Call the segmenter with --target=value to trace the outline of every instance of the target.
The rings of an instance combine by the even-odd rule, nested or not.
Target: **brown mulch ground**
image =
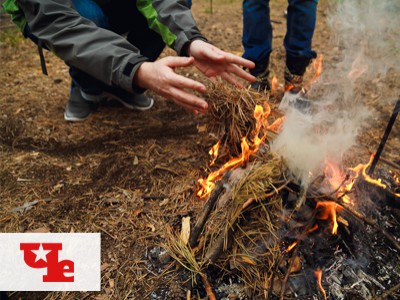
[[[68,68],[54,55],[45,52],[49,76],[42,76],[36,47],[29,41],[15,37],[10,29],[0,30],[0,80],[2,84],[0,90],[0,232],[102,232],[102,291],[97,293],[26,293],[14,295],[13,299],[151,299],[151,293],[169,287],[169,299],[185,299],[187,289],[179,275],[171,273],[161,280],[159,267],[154,259],[162,249],[158,247],[165,239],[165,225],[179,228],[182,217],[189,216],[194,220],[203,203],[195,197],[197,179],[207,174],[208,150],[216,141],[216,137],[205,132],[205,116],[195,117],[172,103],[158,97],[154,109],[144,112],[132,112],[113,104],[101,108],[85,122],[77,124],[68,123],[62,118],[69,91]],[[213,14],[209,14],[209,0],[194,1],[193,13],[201,29],[212,43],[228,51],[241,54],[241,0],[222,0],[213,2]],[[370,152],[375,151],[393,107],[388,104],[389,99],[400,86],[400,73],[393,72],[392,77],[379,83],[387,85],[387,94],[376,95],[367,88],[362,93],[366,103],[376,110],[376,116],[360,135],[360,146],[354,150],[355,161],[366,163]],[[318,23],[314,41],[315,50],[324,55],[324,69],[333,66],[340,56],[340,49],[329,47],[330,32],[326,24],[327,1],[320,1]],[[281,44],[285,29],[284,11],[286,0],[271,2],[274,31],[274,51],[271,65],[282,82],[284,49]],[[400,122],[396,122],[384,155],[389,160],[399,164]],[[204,79],[194,69],[184,71],[191,77]],[[29,208],[15,213],[11,210],[28,204]]]

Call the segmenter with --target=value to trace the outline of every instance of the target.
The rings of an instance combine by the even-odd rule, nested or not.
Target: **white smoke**
[[[388,96],[388,87],[380,80],[392,72],[400,71],[400,39],[397,32],[400,27],[400,0],[343,0],[337,3],[336,8],[328,17],[328,23],[332,32],[331,41],[331,50],[336,46],[340,50],[340,62],[333,66],[324,69],[320,80],[314,84],[308,94],[308,98],[315,103],[311,112],[304,113],[292,108],[286,109],[286,117],[282,131],[272,145],[272,150],[282,155],[289,168],[301,181],[303,185],[308,185],[312,179],[321,174],[324,168],[326,159],[340,164],[343,154],[356,144],[356,140],[361,128],[370,121],[374,113],[366,107],[365,101],[368,96],[362,93],[366,86],[370,89],[373,83],[374,94],[379,94],[383,88]],[[397,95],[393,94],[388,100],[395,102]]]

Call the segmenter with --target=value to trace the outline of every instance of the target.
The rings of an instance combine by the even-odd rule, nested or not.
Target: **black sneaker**
[[[285,111],[290,107],[294,108],[300,111],[305,113],[309,110],[311,105],[311,101],[306,97],[306,91],[303,89],[299,90],[295,89],[291,89],[291,90],[285,92],[281,102],[280,101],[279,109]]]
[[[70,96],[64,112],[64,120],[74,122],[79,122],[83,121],[93,112],[95,108],[95,104],[89,101],[85,100],[82,96],[80,88],[72,84],[71,89]]]
[[[261,63],[256,64],[255,68],[250,70],[250,74],[256,77],[256,81],[252,83],[251,83],[250,87],[256,91],[259,92],[266,92],[270,91],[271,88],[269,80],[269,75],[270,73],[268,68],[269,62],[269,57],[268,59]]]
[[[266,92],[270,91],[271,88],[269,80],[268,75],[264,77],[259,77],[261,76],[256,77],[256,81],[252,83],[251,83],[250,87],[254,90],[258,92]]]
[[[153,98],[148,97],[143,94],[136,95],[125,91],[121,89],[111,88],[110,87],[110,91],[104,91],[103,93],[96,95],[90,94],[84,93],[86,92],[81,91],[82,97],[89,101],[95,102],[99,102],[103,101],[107,99],[115,99],[127,108],[132,110],[134,109],[142,111],[148,110],[153,106],[154,102]]]

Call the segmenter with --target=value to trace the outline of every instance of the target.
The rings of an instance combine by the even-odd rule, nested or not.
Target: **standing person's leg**
[[[242,42],[244,49],[243,57],[254,62],[256,66],[249,72],[254,76],[258,77],[258,81],[254,84],[252,86],[257,89],[262,90],[269,87],[268,78],[268,73],[269,57],[272,50],[272,28],[270,20],[270,15],[269,0],[243,0],[243,31]]]
[[[295,90],[301,89],[302,77],[311,60],[317,57],[316,52],[312,50],[312,42],[316,21],[317,0],[288,0],[287,21],[287,32],[284,40],[284,44],[286,51],[286,62],[285,79],[286,83],[285,88],[288,90],[295,88]]]

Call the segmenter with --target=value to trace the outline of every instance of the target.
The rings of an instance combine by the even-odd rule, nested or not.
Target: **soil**
[[[36,47],[28,40],[12,37],[13,29],[1,29],[0,57],[1,61],[0,116],[0,232],[100,232],[102,237],[102,288],[100,292],[9,293],[12,299],[163,299],[161,295],[168,292],[166,299],[186,299],[190,278],[182,273],[163,275],[154,257],[161,253],[167,226],[179,230],[182,218],[189,216],[193,222],[204,203],[196,197],[197,179],[208,174],[208,151],[218,138],[205,130],[206,116],[195,116],[169,101],[150,93],[156,100],[154,108],[145,112],[130,111],[114,103],[101,107],[83,123],[68,123],[63,120],[63,111],[69,95],[70,82],[67,65],[47,51],[45,55],[49,76],[42,76]],[[242,27],[241,0],[215,0],[210,13],[210,2],[205,0],[194,1],[192,10],[200,29],[211,42],[224,50],[238,54],[242,54],[241,37]],[[380,79],[387,85],[387,94],[375,95],[372,90],[364,89],[362,93],[366,103],[376,110],[376,116],[359,135],[360,144],[351,151],[355,162],[365,163],[377,147],[393,108],[392,93],[400,90],[400,73],[392,72],[391,78]],[[318,20],[313,44],[316,51],[324,56],[324,68],[331,68],[340,58],[340,50],[329,45],[331,33],[326,23],[329,1],[321,0],[318,7]],[[282,40],[286,29],[284,13],[286,0],[270,1],[274,32],[272,67],[281,83],[283,75],[284,51]],[[394,164],[399,164],[400,123],[397,119],[383,156]],[[193,68],[178,72],[207,83],[206,79]],[[174,55],[173,51],[166,49],[163,55]],[[192,294],[192,299],[198,299],[198,295]]]

